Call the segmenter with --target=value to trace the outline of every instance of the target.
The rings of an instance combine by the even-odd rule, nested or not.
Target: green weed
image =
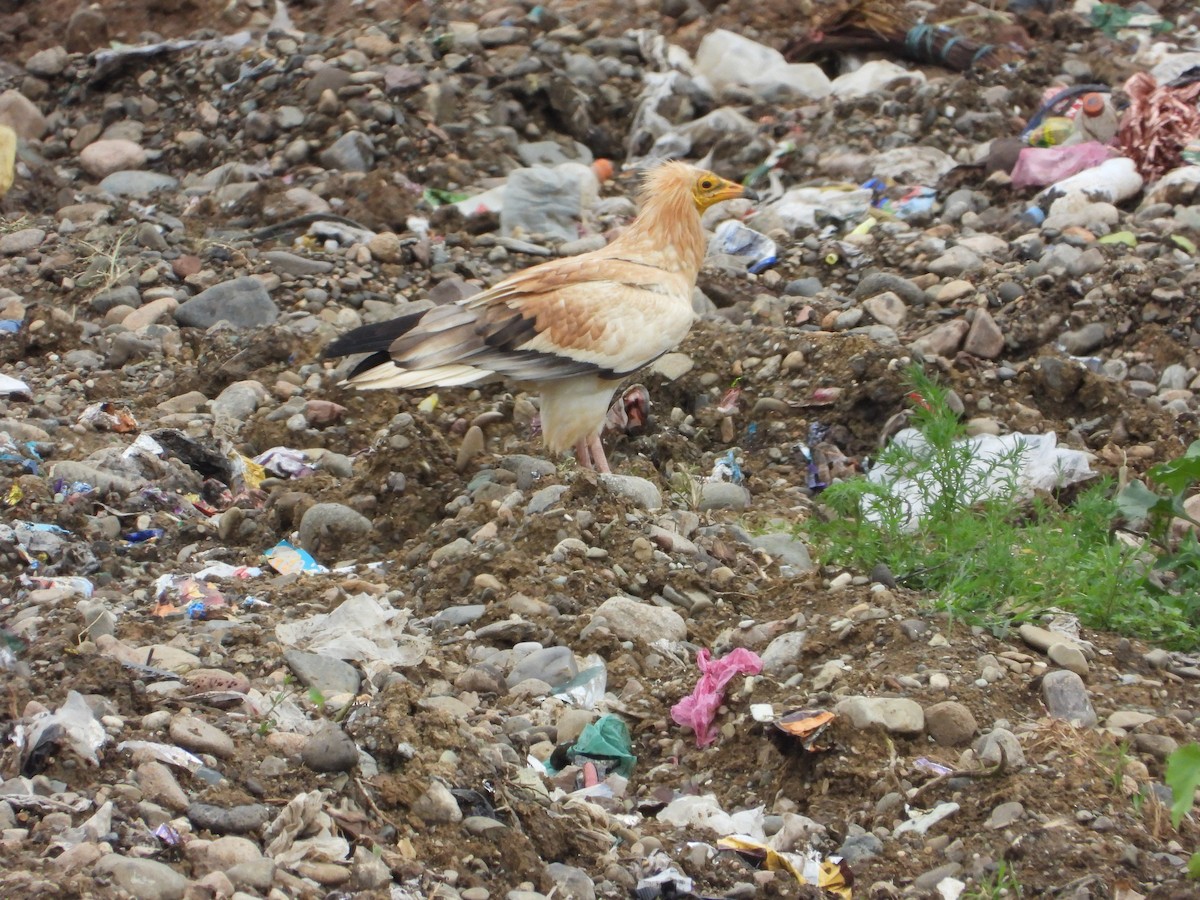
[[[805,525],[824,562],[868,571],[883,562],[901,585],[931,594],[933,607],[998,632],[1055,608],[1076,614],[1085,625],[1141,636],[1169,644],[1195,646],[1200,636],[1200,599],[1172,595],[1153,586],[1146,554],[1114,537],[1113,525],[1122,511],[1111,480],[1100,480],[1065,504],[1051,495],[1019,500],[1017,483],[1020,449],[979,463],[965,440],[965,430],[947,402],[947,392],[917,368],[908,374],[919,401],[911,418],[922,439],[890,444],[875,463],[889,467],[912,486],[905,495],[862,477],[832,485],[820,496],[825,509]],[[1193,575],[1200,588],[1200,543],[1195,548]]]
[[[1001,860],[996,865],[995,871],[984,876],[978,887],[961,895],[964,900],[1001,900],[1001,898],[1019,898],[1023,896],[1023,888],[1013,867],[1007,861]]]

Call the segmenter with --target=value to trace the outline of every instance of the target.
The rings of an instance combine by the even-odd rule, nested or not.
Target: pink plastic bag
[[[691,695],[682,699],[671,708],[671,716],[678,725],[691,727],[695,733],[698,747],[702,748],[715,741],[718,731],[711,725],[723,700],[726,685],[736,674],[758,674],[762,669],[762,661],[758,655],[743,648],[737,648],[723,658],[713,661],[709,650],[701,649],[697,655],[697,664],[702,674]]]
[[[1116,154],[1111,148],[1094,141],[1051,147],[1029,147],[1021,150],[1016,164],[1011,173],[1013,187],[1019,189],[1030,186],[1050,185],[1077,173],[1097,166]]]

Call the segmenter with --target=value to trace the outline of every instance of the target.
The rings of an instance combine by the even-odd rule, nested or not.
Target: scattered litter
[[[625,777],[631,776],[637,757],[631,753],[631,740],[628,728],[622,719],[613,715],[605,715],[585,727],[566,754],[569,760],[576,765],[582,765],[587,761],[603,763],[605,768],[613,770]],[[597,772],[597,778],[603,779],[605,771]]]
[[[174,848],[180,846],[183,842],[183,838],[177,830],[167,823],[162,823],[154,829],[153,834],[168,847]]]
[[[944,802],[928,811],[916,810],[905,808],[910,820],[898,826],[893,833],[896,837],[907,832],[914,832],[920,835],[924,835],[935,825],[959,811],[960,807],[958,803],[952,802]]]
[[[323,574],[328,573],[328,569],[315,561],[311,554],[285,540],[280,542],[263,554],[269,565],[279,573],[283,575],[289,575],[302,572],[314,574]]]
[[[166,457],[167,453],[164,447],[148,433],[143,432],[138,435],[130,446],[123,451],[122,458],[129,459],[144,455],[160,459]]]
[[[680,796],[674,799],[656,815],[658,821],[684,828],[708,828],[720,836],[736,834],[760,841],[765,841],[764,822],[764,807],[760,806],[730,814],[724,811],[713,794]]]
[[[306,859],[333,862],[345,860],[350,852],[350,845],[345,839],[334,834],[334,821],[323,809],[324,792],[315,790],[310,792],[299,794],[292,798],[265,830],[264,837],[267,843],[264,849],[265,856],[272,859],[279,865],[289,868]]]
[[[671,709],[672,718],[679,725],[693,728],[698,746],[702,748],[712,743],[719,733],[711,726],[724,697],[726,684],[737,674],[758,674],[762,669],[762,661],[757,654],[744,648],[738,648],[719,660],[711,660],[711,653],[706,647],[697,652],[696,663],[702,674],[691,695],[677,702]]]
[[[744,483],[744,475],[736,459],[736,453],[735,449],[731,449],[716,461],[711,472],[705,480],[710,483],[727,481],[739,484]]]
[[[137,740],[126,740],[117,745],[117,751],[126,751],[132,754],[148,754],[156,760],[163,763],[181,768],[193,773],[197,771],[204,765],[202,760],[190,752],[175,745],[149,741]]]
[[[282,477],[295,479],[309,475],[316,471],[304,451],[278,446],[265,451],[252,459],[253,462],[272,474]]]
[[[792,875],[800,885],[814,885],[845,900],[851,900],[853,877],[847,864],[839,857],[822,858],[821,854],[815,850],[799,853],[778,851],[766,843],[735,835],[718,839],[717,848],[736,851],[742,856],[759,864],[768,871],[783,871]]]
[[[1119,142],[1123,152],[1135,162],[1140,173],[1148,180],[1155,180],[1181,164],[1183,150],[1200,137],[1200,108],[1196,105],[1200,97],[1200,81],[1193,80],[1185,83],[1160,85],[1153,76],[1145,72],[1137,72],[1125,82],[1124,91],[1129,96],[1130,104],[1122,120],[1119,136]]]
[[[921,757],[915,760],[916,767],[922,770],[937,775],[949,775],[953,770],[952,768],[936,762],[926,757]]]
[[[966,884],[959,880],[950,876],[947,876],[937,883],[936,887],[942,900],[958,900],[966,889]]]
[[[1014,433],[1002,436],[984,434],[964,439],[958,443],[970,449],[971,461],[959,486],[961,504],[965,507],[999,496],[1008,490],[1012,478],[1019,498],[1031,497],[1037,491],[1047,491],[1073,484],[1093,477],[1089,453],[1057,446],[1057,437],[1052,431],[1044,434]],[[894,466],[879,464],[867,473],[868,480],[884,490],[885,498],[866,496],[863,500],[865,517],[876,524],[883,519],[885,506],[899,501],[904,511],[903,530],[914,530],[927,512],[927,503],[936,502],[940,494],[940,486],[927,480],[919,484]],[[893,440],[918,457],[927,452],[929,445],[919,429],[905,428]]]
[[[607,687],[607,668],[603,658],[593,653],[585,662],[576,676],[554,688],[552,694],[556,698],[564,700],[582,709],[593,709],[601,702]]]
[[[24,399],[32,399],[32,390],[25,382],[7,375],[0,374],[0,396]]]
[[[1011,174],[1013,187],[1020,190],[1032,186],[1044,186],[1056,183],[1076,174],[1099,165],[1111,157],[1114,151],[1096,140],[1063,146],[1043,148],[1033,147],[1023,149]]]
[[[209,619],[214,611],[229,606],[228,601],[216,586],[193,576],[164,574],[156,582],[155,607],[152,614],[157,617],[168,617],[182,614],[190,619]]]
[[[110,431],[118,433],[126,433],[138,430],[140,426],[130,411],[111,402],[91,403],[78,418],[78,424],[86,426],[98,431]]]
[[[152,542],[165,535],[165,530],[160,528],[153,528],[129,532],[124,535],[124,540],[130,543],[145,543]]]
[[[72,690],[63,705],[57,711],[37,713],[28,723],[18,723],[14,730],[13,739],[17,746],[21,761],[20,769],[23,775],[30,776],[40,771],[49,755],[57,745],[64,744],[83,760],[94,767],[99,765],[98,752],[108,740],[105,730],[80,693]]]
[[[94,584],[88,578],[81,576],[33,576],[21,575],[19,581],[23,584],[35,589],[58,588],[87,599],[91,598],[94,592]]]
[[[419,664],[430,647],[430,638],[403,633],[411,616],[410,610],[395,610],[382,601],[364,593],[353,595],[328,614],[318,614],[298,622],[283,622],[276,626],[276,636],[283,644],[334,657],[387,667],[406,667]]]
[[[790,712],[775,720],[775,729],[808,752],[824,752],[832,748],[832,744],[821,739],[831,723],[837,718],[829,711],[817,709],[804,709]]]
[[[67,850],[86,842],[96,843],[112,832],[112,823],[114,807],[113,803],[110,799],[104,803],[93,815],[78,826],[65,828],[57,834],[50,844],[50,849],[56,849]]]
[[[208,565],[195,573],[195,578],[200,579],[214,578],[219,579],[248,579],[257,577],[262,574],[262,569],[258,567],[244,566],[237,566],[222,562],[216,562]]]
[[[160,55],[177,52],[197,47],[236,51],[248,45],[253,38],[249,31],[242,31],[231,35],[209,40],[191,40],[179,39],[100,50],[92,55],[93,70],[91,80],[97,82],[105,80],[136,60],[142,60]]]
[[[676,869],[668,856],[661,851],[655,851],[646,861],[647,865],[657,869],[656,873],[639,879],[636,888],[637,900],[653,900],[658,897],[671,897],[690,894],[694,888],[694,881]]]
[[[710,252],[714,252],[745,259],[748,271],[753,274],[759,274],[776,263],[778,259],[778,249],[774,240],[734,219],[730,219],[723,222],[718,226],[710,243]]]

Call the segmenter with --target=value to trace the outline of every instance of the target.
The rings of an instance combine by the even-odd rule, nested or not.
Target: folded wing
[[[326,355],[332,356],[363,352],[374,353],[355,368],[346,382],[360,388],[420,388],[469,384],[500,378],[526,382],[547,382],[588,374],[616,381],[674,348],[685,337],[693,319],[687,278],[635,260],[591,255],[558,261],[516,274],[473,298],[407,317],[354,330],[333,344]]]

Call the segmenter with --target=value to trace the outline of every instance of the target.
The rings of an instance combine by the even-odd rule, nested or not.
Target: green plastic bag
[[[615,770],[624,777],[630,776],[637,759],[631,752],[631,737],[628,729],[623,720],[613,715],[605,715],[585,727],[567,754],[568,758],[575,764],[580,764],[587,759],[610,760],[615,763]]]

